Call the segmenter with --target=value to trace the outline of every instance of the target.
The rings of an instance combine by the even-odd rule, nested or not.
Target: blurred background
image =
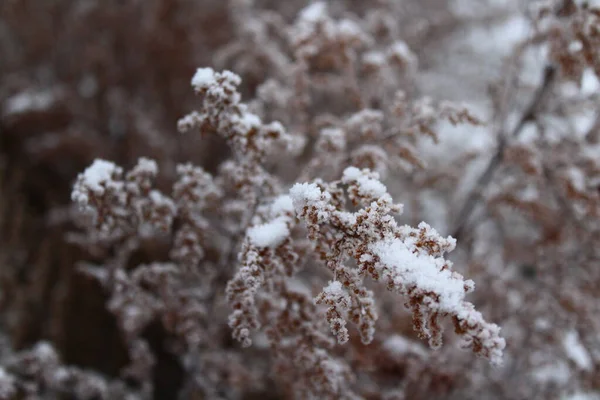
[[[54,345],[65,364],[87,368],[116,378],[129,359],[114,317],[106,310],[107,295],[96,281],[76,271],[81,260],[100,262],[101,258],[68,238],[76,230],[70,198],[73,181],[96,158],[105,158],[129,169],[140,156],[156,159],[161,168],[157,186],[166,190],[173,181],[176,164],[190,161],[212,173],[228,155],[228,148],[219,137],[182,136],[177,130],[177,121],[197,105],[190,81],[197,67],[227,68],[242,76],[242,98],[253,99],[263,81],[282,75],[268,47],[282,38],[256,27],[248,10],[261,10],[282,25],[292,25],[308,0],[275,0],[1,0],[0,13],[0,360],[45,339]],[[598,265],[593,257],[582,260],[582,252],[553,254],[564,238],[593,237],[585,246],[596,247],[596,229],[575,224],[561,205],[546,209],[526,203],[528,184],[512,185],[522,175],[510,169],[532,155],[526,152],[540,130],[546,131],[555,155],[564,143],[596,131],[598,81],[591,61],[570,75],[564,67],[572,64],[550,42],[561,30],[541,28],[535,11],[550,3],[550,9],[569,18],[569,7],[583,7],[578,2],[544,2],[485,0],[419,0],[395,1],[331,0],[328,4],[331,15],[365,17],[378,7],[387,10],[399,34],[417,58],[419,67],[399,85],[412,96],[426,96],[465,104],[487,125],[465,128],[440,123],[438,144],[428,140],[415,146],[433,173],[421,176],[419,196],[408,194],[402,180],[391,180],[390,189],[406,207],[407,223],[424,220],[445,234],[453,233],[453,216],[468,195],[495,152],[500,129],[516,125],[544,79],[545,68],[552,63],[561,80],[545,103],[543,123],[537,125],[528,120],[501,179],[490,187],[489,201],[493,211],[478,220],[472,236],[462,234],[456,257],[459,271],[477,282],[480,292],[474,300],[488,318],[502,326],[508,338],[508,369],[473,376],[461,389],[418,398],[547,398],[596,399],[600,386],[600,355],[598,325]],[[173,399],[184,381],[182,365],[164,344],[165,333],[160,326],[151,326],[145,334],[158,360],[153,376],[155,399]],[[142,250],[131,263],[145,263],[165,256],[161,246]],[[457,175],[437,188],[439,172],[456,167]],[[553,243],[527,242],[534,231]],[[556,170],[574,163],[571,156],[556,162]],[[577,185],[563,182],[564,193],[576,193]],[[534,222],[522,220],[521,212],[534,214]],[[564,278],[571,282],[568,290],[555,283]],[[591,172],[582,178],[586,189],[591,184]],[[465,359],[456,368],[462,372],[470,362]],[[568,273],[582,264],[587,272]],[[577,339],[586,332],[587,348]],[[373,92],[386,90],[385,86],[371,85]],[[565,350],[563,338],[576,342]],[[522,193],[518,200],[500,195]],[[558,295],[564,290],[582,298]],[[576,227],[560,236],[566,225]],[[229,340],[225,321],[222,335]],[[594,149],[592,140],[582,148]],[[553,281],[542,285],[543,276]]]

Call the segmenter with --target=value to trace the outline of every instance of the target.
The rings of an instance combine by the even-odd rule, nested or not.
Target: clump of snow
[[[104,194],[107,182],[108,184],[113,180],[113,176],[121,174],[122,169],[112,162],[100,159],[97,159],[78,177],[79,181],[73,192],[73,200],[80,203],[87,202],[87,195],[84,190],[88,190],[99,196]]]
[[[341,282],[337,281],[332,281],[323,289],[324,293],[334,295],[343,293],[343,288]]]
[[[90,166],[84,171],[84,175],[85,182],[90,189],[98,194],[102,194],[104,190],[102,184],[111,180],[114,173],[120,169],[112,162],[100,159],[96,159],[91,166]]]
[[[284,214],[293,214],[294,208],[292,198],[288,195],[282,195],[275,199],[275,200],[271,206],[271,214],[275,217]]]
[[[567,355],[580,369],[588,371],[592,370],[593,366],[592,360],[587,350],[583,345],[579,339],[578,331],[570,330],[565,336],[563,340],[563,347]]]
[[[203,115],[202,115],[196,111],[192,111],[192,112],[183,117],[178,120],[177,124],[177,128],[180,133],[185,133],[191,130],[195,126],[201,123],[202,119],[203,119]]]
[[[273,248],[278,246],[284,242],[287,237],[288,239],[290,232],[284,218],[278,218],[270,222],[249,228],[247,234],[252,244],[258,247],[269,247]]]
[[[435,293],[439,298],[437,302],[441,311],[450,311],[457,312],[461,310],[465,295],[465,282],[455,278],[449,269],[441,269],[445,261],[441,258],[436,258],[425,254],[417,255],[400,239],[395,238],[376,242],[370,246],[373,253],[378,256],[382,263],[392,270],[396,286],[417,287],[421,290]]]
[[[313,207],[317,209],[317,218],[319,223],[323,222],[329,218],[331,209],[329,202],[331,198],[331,194],[327,192],[323,192],[315,183],[296,183],[290,190],[290,195],[292,199],[295,210],[301,216],[304,212],[304,207]]]
[[[262,124],[260,117],[253,113],[249,112],[245,112],[240,116],[232,116],[232,122],[238,124],[242,132],[246,134],[253,129],[258,129]]]
[[[153,176],[157,175],[158,171],[158,166],[156,162],[154,160],[143,157],[138,160],[137,166],[136,164],[135,170],[139,172],[143,172],[149,174]]]
[[[337,304],[342,306],[346,309],[350,307],[351,300],[347,292],[345,291],[341,282],[335,280],[330,282],[327,286],[323,288],[322,294],[327,298],[332,299],[336,299],[336,302],[342,304]]]
[[[215,79],[215,71],[211,68],[198,68],[191,81],[192,86],[198,91],[207,88],[214,83]]]
[[[290,191],[291,197],[295,205],[297,203],[302,205],[306,202],[315,202],[320,200],[322,193],[320,189],[316,184],[308,183],[296,183]]]
[[[372,176],[361,170],[355,167],[349,167],[344,170],[342,181],[345,183],[356,182],[359,190],[359,195],[371,198],[379,198],[387,194],[387,187],[377,179],[378,175],[375,173],[371,173]]]

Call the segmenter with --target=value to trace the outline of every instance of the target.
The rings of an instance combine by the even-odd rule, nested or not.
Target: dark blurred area
[[[80,267],[86,262],[104,267],[108,260],[117,259],[121,241],[105,248],[82,245],[76,210],[69,196],[77,176],[99,157],[130,171],[140,157],[156,160],[160,169],[155,188],[168,194],[176,178],[176,165],[189,162],[214,175],[232,153],[222,135],[180,134],[176,122],[199,105],[189,81],[198,67],[230,70],[241,77],[241,97],[265,122],[278,121],[291,133],[306,140],[305,148],[291,159],[285,154],[268,165],[283,187],[315,178],[338,179],[339,171],[319,164],[304,177],[304,168],[319,157],[319,136],[333,126],[353,141],[348,116],[376,110],[372,126],[392,130],[401,151],[363,140],[363,132],[336,157],[321,151],[322,160],[347,165],[354,150],[368,149],[385,163],[391,195],[406,206],[403,222],[415,225],[422,221],[458,239],[456,270],[477,283],[471,300],[486,317],[500,325],[508,343],[504,368],[482,367],[449,336],[442,351],[422,351],[402,299],[378,287],[380,317],[374,345],[366,346],[357,340],[334,350],[359,376],[352,384],[368,399],[475,398],[598,399],[577,394],[600,389],[598,241],[600,237],[600,145],[600,81],[600,9],[577,1],[417,0],[332,0],[324,2],[330,15],[319,15],[346,35],[369,32],[369,40],[330,45],[323,30],[294,42],[309,0],[0,0],[0,400],[5,356],[20,353],[43,341],[51,342],[65,366],[81,367],[137,391],[142,380],[124,378],[124,370],[136,361],[114,314],[109,311],[110,292]],[[221,298],[234,269],[245,226],[237,223],[242,231],[223,246],[207,247],[206,259],[222,261],[230,269],[206,280],[220,294],[207,300],[210,310],[196,318],[211,328],[201,362],[188,365],[175,349],[173,335],[157,317],[143,327],[143,339],[153,357],[151,391],[155,399],[237,398],[271,400],[293,393],[290,383],[297,384],[296,360],[288,356],[288,375],[267,343],[244,350],[232,337],[227,317],[231,305]],[[142,264],[169,262],[173,236],[141,240],[122,265],[129,272]],[[445,121],[440,102],[466,103],[484,122],[466,126]],[[316,262],[295,277],[313,297],[331,275]],[[257,210],[237,201],[236,193],[228,193],[231,214]],[[324,45],[305,61],[297,50],[313,40]],[[416,121],[437,131],[411,132],[413,113]],[[188,390],[206,376],[212,391]],[[388,337],[399,350],[397,355],[384,346]],[[214,213],[209,216],[220,222],[224,215]],[[191,359],[199,354],[178,350]]]
[[[210,64],[212,52],[228,40],[231,30],[224,0],[89,1],[85,0],[17,1],[0,1],[0,263],[2,327],[15,349],[23,349],[42,339],[48,339],[56,345],[66,363],[92,368],[114,377],[127,362],[127,353],[122,344],[114,319],[105,308],[106,298],[98,283],[75,272],[75,262],[87,256],[63,238],[73,228],[68,219],[69,192],[74,179],[95,157],[104,157],[129,167],[142,155],[158,159],[167,171],[178,161],[191,160],[208,168],[214,167],[215,152],[222,151],[222,144],[208,141],[196,146],[192,137],[181,143],[175,121],[193,106],[193,93],[189,88],[189,79],[197,65]],[[160,364],[155,372],[157,398],[172,398],[167,394],[176,392],[178,365],[163,349],[156,349]],[[149,329],[149,342],[161,344],[161,329]]]

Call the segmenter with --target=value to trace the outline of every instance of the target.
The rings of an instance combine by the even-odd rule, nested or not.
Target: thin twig
[[[540,104],[550,87],[555,75],[555,67],[551,65],[546,65],[544,72],[544,76],[542,81],[529,104],[522,114],[518,122],[510,134],[507,135],[502,133],[498,134],[498,148],[482,174],[460,210],[452,234],[455,238],[460,236],[471,214],[478,204],[481,199],[481,194],[483,190],[490,182],[494,173],[500,165],[504,156],[508,138],[514,138],[519,136],[527,122],[534,120]]]

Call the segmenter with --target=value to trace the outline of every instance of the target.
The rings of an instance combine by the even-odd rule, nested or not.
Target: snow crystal
[[[250,240],[256,247],[277,247],[289,236],[290,232],[284,218],[278,218],[273,221],[260,225],[249,228],[247,233]]]
[[[192,86],[197,90],[202,90],[200,89],[206,88],[214,82],[215,78],[215,71],[211,68],[198,68],[191,81]]]
[[[563,347],[568,356],[580,369],[590,371],[593,367],[593,363],[591,358],[588,352],[581,342],[580,342],[578,333],[573,330],[568,332],[563,339]]]

